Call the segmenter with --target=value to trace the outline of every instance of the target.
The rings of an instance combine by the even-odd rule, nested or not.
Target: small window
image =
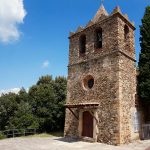
[[[86,37],[87,36],[84,35],[80,36],[79,43],[79,51],[81,56],[84,55],[85,55],[86,49]]]
[[[124,27],[124,40],[126,41],[128,39],[129,33],[129,28],[126,24]]]
[[[92,78],[93,79],[89,79],[88,82],[88,87],[91,89],[93,87],[94,83],[94,79]]]
[[[102,48],[102,29],[99,29],[95,31],[95,48],[97,49]]]

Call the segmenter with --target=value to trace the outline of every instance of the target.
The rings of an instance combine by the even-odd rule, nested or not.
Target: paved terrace
[[[90,143],[78,141],[71,141],[67,140],[67,141],[63,138],[54,137],[42,138],[35,137],[33,138],[28,138],[24,137],[26,138],[16,138],[0,140],[0,150],[150,150],[150,140],[144,141],[138,141],[134,143],[129,144],[129,145],[118,146],[114,146],[98,143]]]

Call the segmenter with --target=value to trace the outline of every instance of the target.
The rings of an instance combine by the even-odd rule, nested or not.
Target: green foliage
[[[142,20],[142,25],[140,27],[140,32],[141,36],[140,38],[141,52],[140,54],[138,67],[139,67],[138,84],[138,93],[141,99],[146,102],[150,102],[150,6],[146,7],[146,8],[144,16]]]
[[[62,77],[59,77],[54,80],[53,81],[51,76],[46,76],[40,78],[36,85],[32,86],[29,91],[29,94],[31,105],[33,109],[33,113],[36,117],[38,119],[39,125],[39,129],[43,132],[48,132],[56,130],[60,130],[63,128],[64,124],[64,102],[66,98],[66,78]]]
[[[45,76],[40,77],[37,83],[37,85],[50,84],[53,82],[52,76],[47,75]]]
[[[0,131],[0,140],[3,139],[5,139],[7,137],[2,133]]]
[[[3,95],[0,98],[0,130],[13,129],[19,129],[34,128],[40,131],[41,132],[52,132],[56,131],[63,130],[64,126],[64,119],[65,113],[64,104],[66,97],[66,89],[67,81],[65,77],[56,77],[53,81],[52,76],[43,76],[39,78],[36,85],[34,85],[30,88],[28,94],[24,88],[22,88],[18,94],[13,94],[11,93]]]
[[[48,84],[40,84],[35,86],[29,90],[29,94],[31,102],[31,105],[33,109],[33,113],[37,118],[40,126],[40,130],[44,131],[44,132],[51,128],[52,124],[53,111],[55,106],[54,104],[55,96],[53,89],[51,86],[51,83],[50,85]]]
[[[14,116],[15,111],[18,109],[18,105],[16,101],[16,99],[17,95],[12,93],[10,93],[8,94],[2,95],[0,98],[0,130],[4,130],[8,127],[10,118]]]
[[[14,116],[10,117],[10,119],[8,129],[24,129],[31,128],[38,129],[39,125],[37,120],[32,113],[32,108],[30,104],[26,102],[23,102],[22,100],[22,102],[18,104],[18,108],[16,112],[15,110]]]
[[[55,80],[54,88],[55,94],[55,103],[57,107],[54,108],[56,108],[55,112],[56,110],[55,117],[56,127],[57,129],[61,129],[62,130],[64,126],[65,112],[64,104],[65,102],[67,90],[67,81],[65,77],[56,77]]]

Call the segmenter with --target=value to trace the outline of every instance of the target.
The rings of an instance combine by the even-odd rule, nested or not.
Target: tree
[[[140,27],[140,33],[141,35],[140,39],[141,51],[139,59],[138,67],[139,67],[138,84],[138,94],[140,98],[142,106],[143,106],[144,110],[145,118],[145,122],[146,122],[150,121],[150,87],[150,6],[146,7],[146,8],[144,16],[142,20],[142,25]]]
[[[9,118],[9,122],[8,129],[24,129],[31,128],[38,129],[39,125],[37,119],[32,113],[32,108],[29,102],[29,98],[28,94],[24,88],[23,88],[19,91],[18,95],[16,95],[17,108],[14,112],[14,115]]]
[[[41,77],[40,77],[36,85],[32,86],[29,90],[29,97],[31,104],[33,113],[38,119],[39,124],[39,128],[41,132],[48,132],[52,131],[61,130],[64,126],[64,102],[66,98],[66,79],[63,77],[57,77],[54,81],[51,76],[43,76]]]
[[[16,97],[17,95],[13,93],[9,93],[7,94],[3,94],[0,98],[0,130],[4,130],[8,128],[9,124],[10,118],[13,117],[15,112],[18,108],[17,102],[16,101]]]
[[[31,128],[33,129],[37,129],[39,128],[39,124],[37,118],[32,114],[32,110],[31,105],[27,102],[25,102],[21,101],[19,105],[18,103],[18,108],[14,113],[14,115],[10,117],[9,122],[8,129],[28,129],[26,128],[31,129]]]
[[[64,77],[57,77],[55,78],[54,89],[55,93],[56,105],[57,106],[56,109],[55,119],[56,123],[56,129],[63,130],[64,126],[65,116],[65,108],[64,106],[66,98],[67,90],[67,79]]]
[[[28,94],[24,88],[22,87],[19,92],[16,98],[17,103],[26,102],[28,102],[29,99]]]
[[[53,82],[52,76],[46,75],[47,76],[43,76],[38,79],[40,80],[38,80],[36,85],[50,84]]]
[[[39,84],[41,85],[36,85],[32,87],[31,88],[29,91],[29,95],[31,102],[32,109],[33,111],[33,115],[37,117],[39,124],[39,128],[41,132],[47,132],[52,130],[53,128],[53,113],[55,109],[54,107],[55,101],[54,103],[55,97],[55,95],[52,86],[48,84],[49,85],[43,84],[45,85]]]
[[[65,112],[64,105],[66,97],[66,91],[67,81],[65,77],[57,77],[53,80],[52,76],[43,76],[39,78],[36,85],[34,85],[30,88],[28,93],[23,87],[18,94],[9,93],[7,94],[3,94],[0,98],[0,130],[12,129],[16,128],[18,129],[35,128],[42,132],[46,132],[62,130],[64,128],[64,124]]]
[[[150,102],[150,6],[146,7],[146,8],[144,16],[142,20],[142,25],[140,27],[140,32],[141,36],[140,39],[141,51],[139,59],[138,67],[139,67],[138,84],[138,93],[141,99],[145,102]]]

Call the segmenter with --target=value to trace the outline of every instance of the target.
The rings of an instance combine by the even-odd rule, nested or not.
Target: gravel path
[[[0,143],[0,150],[150,150],[150,140],[146,141],[138,141],[134,143],[128,145],[118,146],[112,146],[99,143],[90,143],[78,141],[79,142],[71,141],[69,142],[64,140],[64,138],[52,137],[50,138],[18,138],[1,140]]]

